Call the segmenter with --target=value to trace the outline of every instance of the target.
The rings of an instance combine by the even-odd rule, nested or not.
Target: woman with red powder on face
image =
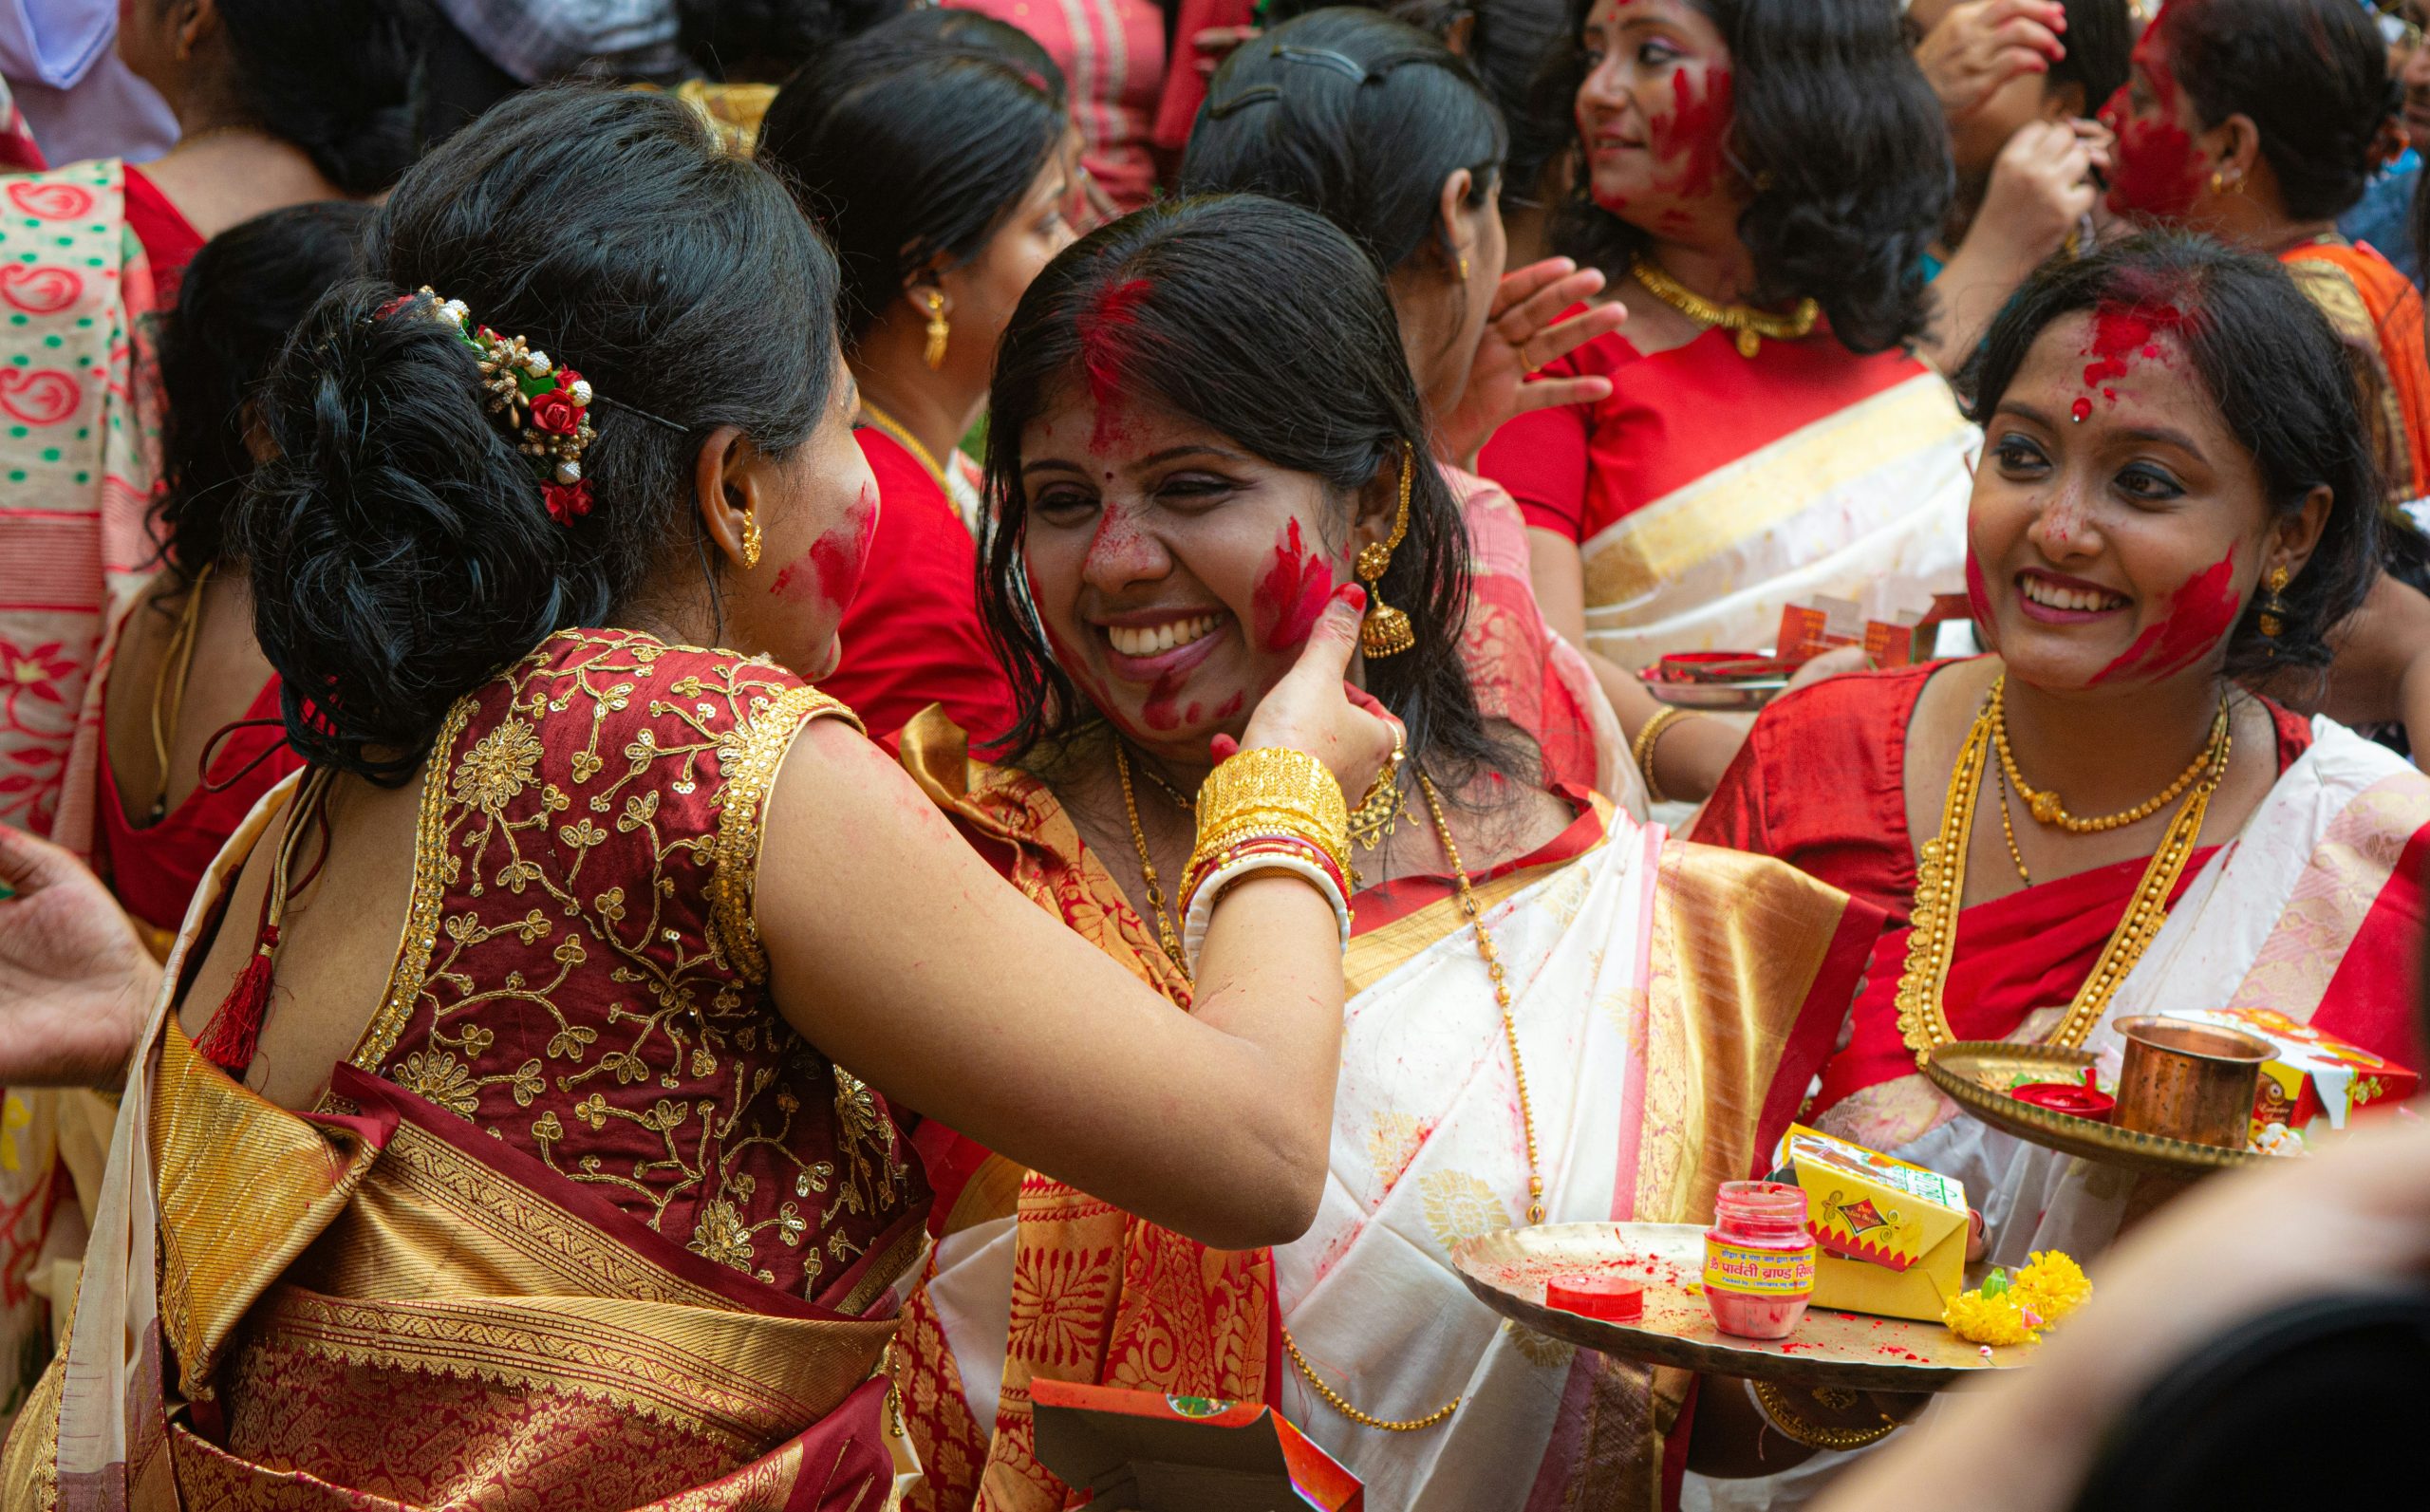
[[[882,733],[899,729],[933,701],[981,740],[1000,735],[1011,721],[1009,697],[977,614],[974,532],[984,528],[967,461],[955,448],[981,415],[999,334],[1030,279],[1073,238],[1080,171],[1060,74],[1035,42],[1007,25],[967,12],[928,9],[891,19],[817,57],[781,90],[763,121],[757,149],[834,243],[843,271],[846,350],[863,400],[856,436],[875,479],[879,511],[867,570],[842,622],[842,663],[819,684]],[[780,596],[816,597],[835,573],[812,563],[775,585]]]
[[[2009,1039],[2085,1047],[2115,1062],[2118,1017],[2171,1010],[2268,1007],[2413,1066],[2422,1063],[2409,996],[2430,838],[2430,781],[2380,746],[2244,690],[2252,679],[2314,680],[2378,573],[2379,478],[2348,368],[2334,332],[2276,265],[2196,237],[2136,237],[2083,261],[2048,264],[2001,313],[1966,375],[1987,439],[1970,511],[1969,588],[1995,655],[1834,680],[1767,706],[1695,827],[1694,837],[1784,859],[1888,911],[1894,922],[1804,1111],[1820,1128],[1959,1179],[1986,1219],[1989,1258],[2009,1265],[2053,1246],[2084,1259],[2114,1236],[2124,1194],[2070,1173],[2070,1162],[1964,1116],[1918,1073],[1919,1055],[1941,1041]],[[1789,1475],[1791,1497],[1831,1467],[1821,1461]]]
[[[1602,377],[1523,382],[1526,372],[1618,326],[1625,311],[1607,302],[1563,321],[1561,314],[1603,286],[1603,274],[1554,258],[1505,275],[1506,244],[1496,200],[1509,138],[1499,113],[1466,62],[1428,32],[1373,10],[1339,6],[1292,19],[1234,52],[1217,74],[1181,167],[1182,193],[1258,192],[1306,205],[1327,215],[1367,248],[1385,274],[1412,369],[1434,422],[1434,455],[1467,521],[1471,541],[1470,607],[1462,640],[1472,687],[1488,715],[1511,720],[1536,742],[1547,784],[1597,789],[1642,814],[1642,791],[1617,718],[1584,658],[1547,625],[1532,590],[1525,522],[1505,492],[1470,471],[1478,444],[1515,410],[1593,401],[1610,392]]]
[[[2411,282],[2373,248],[2345,240],[2335,221],[2362,196],[2374,171],[2404,146],[2397,113],[2402,91],[2387,71],[2387,46],[2365,10],[2347,0],[2169,0],[2134,50],[2131,79],[2103,112],[2119,138],[2109,206],[2140,221],[2201,230],[2239,247],[2279,258],[2348,342],[2367,354],[2377,384],[2375,424],[2382,437],[2393,499],[2409,500],[2430,495],[2430,360],[2425,360],[2422,301]]]
[[[1953,942],[1893,933],[1809,1110],[1828,1129],[1960,1178],[1989,1214],[1991,1258],[2011,1262],[2052,1243],[2080,1256],[2109,1239],[2119,1204],[2057,1179],[2063,1167],[1962,1116],[1917,1073],[1917,1053],[1941,1040],[2018,1038],[2115,1050],[2114,1018],[2159,1010],[2267,1006],[2414,1066],[2421,1055],[2406,1008],[2423,853],[2430,850],[2430,779],[2327,719],[2303,719],[2238,683],[2316,675],[2377,574],[2378,474],[2336,335],[2275,266],[2196,237],[2150,236],[2043,271],[1996,321],[1971,376],[1988,439],[1970,511],[1970,588],[1997,654],[1836,681],[1767,707],[1696,829],[1697,838],[1783,857],[1905,920],[1929,907],[1954,924]],[[1916,989],[1921,1015],[1904,1028],[1896,1001],[1903,980]]]
[[[1926,325],[1920,260],[1948,209],[1951,173],[1945,124],[1886,0],[1581,0],[1561,73],[1585,161],[1554,247],[1607,272],[1631,313],[1625,332],[1600,338],[1544,371],[1611,379],[1607,399],[1517,417],[1484,449],[1481,471],[1508,489],[1529,518],[1536,591],[1553,626],[1604,659],[1605,682],[1624,713],[1630,674],[1671,652],[1768,646],[1785,606],[1829,594],[1882,607],[1883,578],[1958,580],[1967,459],[1975,439],[1944,381],[1905,350]],[[1673,797],[1702,796],[1727,761],[1733,743],[1661,734],[1652,751],[1656,786]]]
[[[1515,1507],[1561,1492],[1585,1505],[1651,1509],[1669,1468],[1714,1443],[1675,1393],[1504,1327],[1456,1279],[1447,1250],[1462,1237],[1531,1221],[1707,1219],[1717,1183],[1745,1175],[1820,1060],[1879,921],[1793,868],[1672,840],[1597,796],[1544,786],[1524,731],[1480,709],[1460,645],[1469,539],[1450,487],[1424,455],[1433,429],[1404,355],[1408,335],[1370,255],[1326,217],[1258,196],[1193,196],[1117,221],[1064,252],[1032,289],[1008,332],[991,400],[989,486],[1001,514],[983,589],[1024,717],[1008,756],[984,764],[931,715],[905,734],[904,763],[982,853],[1036,901],[1184,1010],[1196,1000],[1172,902],[1193,795],[1261,689],[1289,662],[1307,612],[1369,556],[1369,637],[1351,678],[1406,724],[1406,759],[1369,791],[1351,846],[1358,875],[1329,1196],[1311,1234],[1272,1250],[1216,1254],[930,1127],[920,1137],[939,1176],[937,1265],[907,1325],[905,1398],[937,1507],[1059,1509],[1068,1492],[1036,1460],[1027,1386],[1043,1377],[1272,1403],[1360,1477],[1377,1512]],[[1035,1276],[1102,1304],[1081,1312],[1036,1306]],[[1343,1413],[1327,1391],[1366,1415],[1417,1425],[1394,1433]],[[1798,1043],[1779,1032],[1791,1020],[1822,1027]],[[1723,1428],[1745,1392],[1716,1391]],[[1764,962],[1743,980],[1721,961]],[[1692,1148],[1664,1130],[1701,1129]]]

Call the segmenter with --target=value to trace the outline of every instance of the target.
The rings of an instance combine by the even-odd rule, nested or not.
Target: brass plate
[[[1770,1342],[1734,1338],[1716,1330],[1700,1291],[1705,1230],[1703,1225],[1598,1223],[1500,1230],[1454,1245],[1450,1259],[1471,1292],[1496,1312],[1531,1330],[1614,1356],[1789,1385],[1908,1392],[1936,1391],[1969,1376],[2029,1363],[2037,1346],[1995,1348],[1990,1358],[1939,1324],[1810,1308],[1790,1338]],[[1645,1316],[1636,1323],[1616,1323],[1545,1307],[1546,1279],[1583,1272],[1642,1278],[1646,1282]]]
[[[2020,1102],[2007,1092],[2021,1074],[2039,1081],[2078,1082],[2094,1058],[2088,1052],[2046,1046],[1968,1041],[1935,1047],[1924,1071],[1934,1084],[1973,1116],[2017,1138],[2073,1156],[2147,1173],[2185,1177],[2198,1176],[2269,1158],[2247,1150],[2204,1145],[2131,1130]]]

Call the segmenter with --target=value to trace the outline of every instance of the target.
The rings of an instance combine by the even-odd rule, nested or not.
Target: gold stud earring
[[[1355,573],[1367,586],[1371,605],[1361,625],[1360,644],[1367,657],[1378,659],[1404,653],[1414,645],[1414,633],[1407,613],[1384,603],[1378,584],[1390,568],[1394,551],[1402,544],[1408,530],[1413,488],[1414,450],[1405,441],[1396,518],[1389,540],[1364,546],[1355,559]]]
[[[745,570],[756,569],[761,560],[763,546],[762,532],[754,512],[747,512],[741,540],[741,562]]]
[[[942,369],[951,330],[944,313],[944,299],[940,290],[930,289],[925,292],[924,301],[927,313],[924,357],[925,364],[931,371]]]
[[[1470,276],[1470,268],[1469,261],[1465,255],[1461,255],[1458,260],[1458,273],[1460,281],[1465,284]]]

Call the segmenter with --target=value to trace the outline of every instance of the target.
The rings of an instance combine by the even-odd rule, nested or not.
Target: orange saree
[[[2425,356],[2422,300],[2412,283],[2375,250],[2332,236],[2285,252],[2280,258],[2297,283],[2346,341],[2367,355],[2379,383],[2377,425],[2393,497],[2400,502],[2430,496],[2430,356]]]

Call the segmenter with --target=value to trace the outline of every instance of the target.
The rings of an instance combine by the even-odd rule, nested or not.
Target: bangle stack
[[[1197,842],[1179,888],[1184,922],[1182,943],[1188,969],[1193,975],[1214,905],[1230,884],[1259,871],[1281,871],[1303,878],[1326,896],[1336,914],[1340,937],[1345,948],[1350,935],[1347,804],[1337,781],[1317,758],[1296,750],[1267,747],[1240,752],[1218,765],[1199,790]]]
[[[1698,712],[1667,705],[1655,713],[1641,728],[1633,744],[1632,756],[1644,779],[1650,803],[1661,803],[1669,801],[1656,777],[1654,759],[1656,743],[1662,735],[1674,724],[1699,716]]]

